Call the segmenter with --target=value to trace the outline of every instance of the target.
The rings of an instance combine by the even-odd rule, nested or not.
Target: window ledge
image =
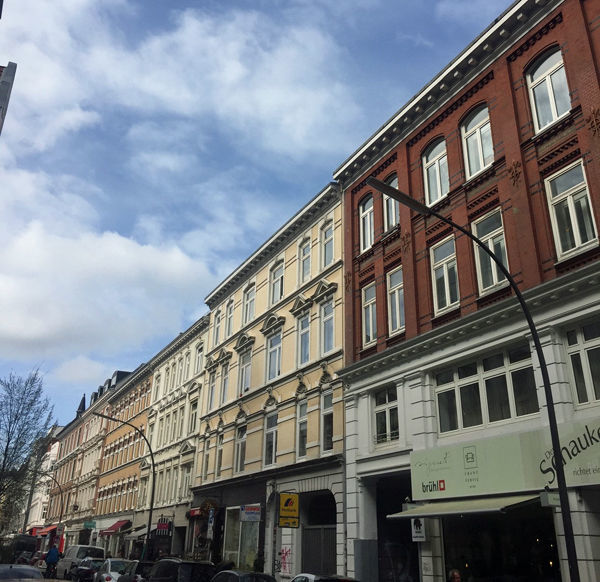
[[[598,239],[589,242],[568,252],[568,253],[558,258],[555,264],[555,268],[560,269],[568,265],[571,261],[581,257],[583,255],[590,251],[597,249],[600,245]]]
[[[568,126],[572,124],[577,113],[581,110],[581,106],[575,107],[577,108],[572,109],[541,129],[535,130],[535,134],[532,138],[532,140],[537,146],[554,136]]]

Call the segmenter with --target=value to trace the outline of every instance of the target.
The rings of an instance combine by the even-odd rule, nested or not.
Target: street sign
[[[296,493],[280,493],[279,514],[279,527],[299,528],[299,495]]]

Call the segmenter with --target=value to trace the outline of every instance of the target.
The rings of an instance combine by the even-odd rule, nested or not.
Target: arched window
[[[427,204],[432,205],[440,199],[448,194],[449,185],[447,159],[445,139],[441,138],[430,145],[425,151],[423,155],[422,160],[424,174],[425,192]]]
[[[465,162],[465,169],[467,178],[472,177],[493,163],[494,157],[492,137],[488,109],[486,105],[481,105],[469,114],[463,123],[461,129]]]
[[[399,202],[385,194],[383,198],[384,202],[384,230],[387,231],[391,229],[397,225],[399,221]],[[394,174],[384,181],[385,183],[395,188],[398,188],[398,179],[396,174]]]
[[[570,111],[570,96],[562,56],[560,49],[556,48],[545,53],[532,64],[527,73],[527,79],[534,122],[536,131],[540,131]]]
[[[371,194],[370,194],[362,200],[359,205],[360,237],[360,251],[363,252],[372,246],[374,238],[373,198]]]

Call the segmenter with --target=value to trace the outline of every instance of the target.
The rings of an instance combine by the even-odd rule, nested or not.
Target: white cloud
[[[86,356],[81,355],[63,362],[51,371],[48,377],[49,381],[55,383],[92,387],[102,382],[102,378],[107,378],[111,376],[113,371],[110,367],[103,363],[94,360]]]
[[[437,20],[452,22],[461,25],[482,25],[487,26],[507,8],[510,4],[509,0],[439,0],[435,6],[434,12]]]

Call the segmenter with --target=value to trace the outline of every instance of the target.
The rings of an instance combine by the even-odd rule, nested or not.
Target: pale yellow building
[[[335,373],[342,367],[343,325],[342,211],[337,186],[331,183],[276,232],[205,299],[211,310],[202,401],[199,446],[193,485],[193,554],[199,558],[233,561],[241,569],[259,568],[288,577],[301,571],[345,572],[343,464],[344,458],[344,413],[341,383]],[[279,503],[287,500],[292,511],[300,509],[285,528],[279,524]]]

